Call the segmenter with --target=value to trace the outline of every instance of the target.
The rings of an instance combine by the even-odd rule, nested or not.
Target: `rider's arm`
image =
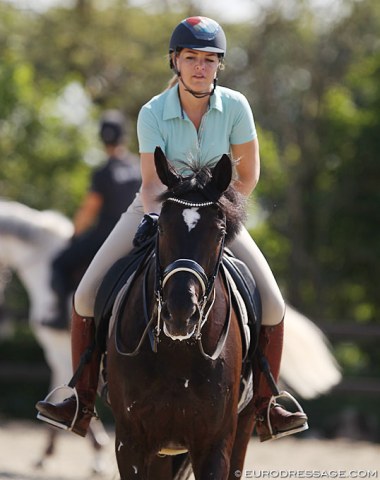
[[[248,197],[254,189],[259,179],[260,171],[260,166],[259,143],[257,137],[247,143],[231,145],[231,149],[234,161],[237,161],[236,168],[237,177],[234,181],[234,185],[237,190],[245,196]]]
[[[142,181],[141,192],[141,197],[143,204],[145,213],[155,213],[159,214],[161,209],[161,204],[157,202],[156,197],[165,190],[165,186],[161,182],[157,174],[154,161],[154,153],[140,153]]]
[[[86,195],[81,205],[77,211],[74,218],[74,223],[75,235],[78,235],[82,233],[92,226],[95,222],[97,218],[103,204],[103,197],[99,193],[90,191]]]

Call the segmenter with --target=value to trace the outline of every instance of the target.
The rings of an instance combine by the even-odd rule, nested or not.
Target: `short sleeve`
[[[151,109],[150,105],[146,105],[141,108],[138,116],[137,125],[137,133],[140,153],[153,153],[158,145],[163,150],[165,150],[165,143],[161,133],[158,120]]]
[[[252,110],[248,101],[244,95],[240,94],[234,106],[235,114],[231,132],[230,137],[230,142],[232,145],[237,144],[242,144],[251,141],[257,137],[257,134],[253,115]]]
[[[99,169],[95,170],[92,175],[89,191],[96,193],[97,193],[103,196],[104,194],[106,179],[105,171],[104,167]]]

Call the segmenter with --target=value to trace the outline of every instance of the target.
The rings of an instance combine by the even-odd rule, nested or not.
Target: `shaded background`
[[[120,108],[130,119],[131,149],[137,151],[135,121],[141,105],[165,88],[170,76],[166,54],[171,30],[184,17],[196,14],[209,15],[222,23],[228,38],[226,68],[220,75],[220,84],[242,91],[248,98],[254,111],[261,145],[262,173],[260,182],[251,199],[250,231],[267,257],[288,301],[328,333],[345,378],[330,395],[302,404],[312,417],[312,434],[330,437],[342,435],[379,442],[380,350],[380,297],[378,287],[380,248],[380,159],[380,4],[377,0],[289,1],[233,2],[235,15],[226,11],[224,2],[164,1],[79,0],[58,2],[49,8],[41,8],[45,2],[0,1],[0,195],[39,209],[53,208],[71,217],[86,190],[91,168],[103,158],[97,139],[97,121],[103,108]],[[49,373],[26,321],[29,301],[15,274],[7,287],[6,309],[16,323],[14,333],[0,342],[0,418],[34,418],[34,402],[46,394]]]

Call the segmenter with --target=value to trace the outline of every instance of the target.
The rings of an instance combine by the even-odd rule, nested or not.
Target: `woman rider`
[[[84,276],[75,294],[72,324],[72,353],[74,370],[79,364],[81,355],[92,344],[95,334],[94,317],[94,301],[96,292],[105,274],[114,262],[128,253],[132,248],[136,230],[135,244],[142,241],[156,221],[161,207],[156,198],[165,188],[158,178],[154,163],[154,150],[159,145],[173,166],[185,175],[184,164],[195,161],[201,164],[214,165],[224,153],[230,153],[237,162],[234,187],[247,198],[256,186],[260,172],[259,147],[252,111],[245,97],[240,93],[217,85],[217,74],[222,65],[226,49],[226,40],[224,32],[218,23],[206,17],[191,17],[182,21],[173,31],[169,44],[170,65],[176,77],[169,88],[142,107],[138,120],[138,135],[142,176],[142,187],[134,202],[123,215],[97,254]],[[273,376],[277,381],[280,368],[283,340],[285,304],[273,275],[264,257],[246,229],[242,229],[230,246],[234,254],[247,264],[254,276],[261,294],[262,306],[262,325],[259,337],[259,344],[268,361]],[[267,419],[268,408],[272,430],[279,436],[288,435],[307,428],[307,416],[302,412],[291,413],[277,403],[270,402],[273,393],[262,372],[258,369],[254,373],[255,406],[257,415],[256,429],[261,441],[273,438]],[[94,351],[85,365],[76,386],[79,402],[79,414],[71,430],[78,434],[85,436],[94,411],[100,359],[100,352]],[[77,405],[77,399],[73,396],[56,405],[42,400],[35,405],[41,414],[66,428],[73,420]]]

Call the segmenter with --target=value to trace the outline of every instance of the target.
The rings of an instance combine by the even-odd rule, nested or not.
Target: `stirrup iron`
[[[61,423],[55,420],[48,417],[40,412],[37,413],[36,418],[42,421],[52,425],[63,430],[67,431],[71,431],[76,422],[78,416],[79,410],[79,399],[76,388],[65,384],[55,388],[46,396],[44,400],[45,402],[57,391],[61,389],[70,389],[75,397],[76,401],[76,410],[72,421],[70,426],[66,425],[65,423]]]
[[[272,396],[268,404],[267,409],[266,415],[267,419],[267,423],[269,430],[270,435],[272,440],[287,436],[303,431],[307,430],[309,427],[307,421],[299,427],[287,431],[275,433],[274,434],[270,418],[270,411],[272,406],[279,405],[284,408],[281,404],[278,404],[277,400],[280,398],[287,398],[297,407],[297,411],[301,413],[305,413],[298,401],[289,393],[285,391],[279,391],[278,394]]]

